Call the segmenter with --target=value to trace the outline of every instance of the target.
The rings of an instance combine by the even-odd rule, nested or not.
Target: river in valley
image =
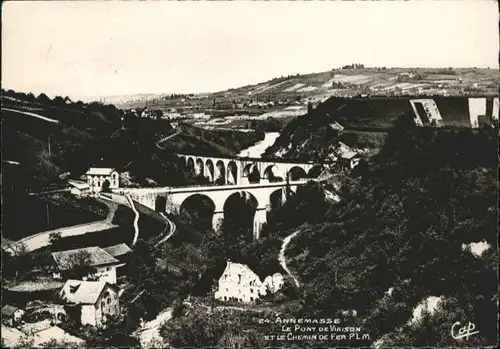
[[[262,153],[264,153],[266,149],[270,146],[274,144],[275,140],[279,137],[280,133],[278,132],[267,132],[263,140],[258,142],[254,145],[248,148],[241,151],[237,156],[244,157],[260,158]]]

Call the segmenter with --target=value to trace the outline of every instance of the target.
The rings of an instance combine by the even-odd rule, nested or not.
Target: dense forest
[[[498,187],[497,129],[447,129],[443,130],[416,128],[411,121],[402,116],[389,131],[386,142],[378,155],[343,178],[339,193],[342,199],[338,204],[325,201],[323,188],[317,183],[311,183],[302,189],[283,206],[267,229],[266,242],[299,231],[286,253],[290,268],[300,281],[300,286],[293,292],[286,291],[290,306],[280,307],[280,317],[315,318],[341,318],[344,325],[358,326],[370,334],[370,339],[351,341],[322,341],[315,344],[323,346],[369,346],[376,342],[383,347],[420,346],[490,346],[498,343],[497,317],[498,305],[498,249],[497,245]],[[272,324],[256,325],[256,319],[264,315],[227,310],[223,313],[211,314],[202,308],[192,308],[181,313],[163,326],[161,333],[167,343],[197,346],[197,344],[255,346],[283,345],[283,341],[265,341],[261,333],[269,333]],[[463,324],[473,322],[480,333],[468,339],[457,340],[451,337],[450,327],[457,321]],[[419,320],[411,321],[414,308],[429,296],[441,297],[434,313],[424,310]],[[489,247],[480,255],[472,253],[468,244],[484,241]],[[286,344],[299,347],[310,346],[310,342],[297,340]],[[221,318],[233,325],[224,328]],[[269,243],[266,254],[273,254]]]

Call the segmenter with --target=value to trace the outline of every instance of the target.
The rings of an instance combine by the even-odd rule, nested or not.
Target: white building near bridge
[[[219,287],[215,294],[215,299],[225,301],[253,302],[267,294],[267,287],[260,279],[257,274],[252,271],[248,266],[239,263],[235,263],[228,261],[225,269],[219,280]]]
[[[110,189],[115,189],[119,188],[119,174],[115,169],[111,168],[91,168],[86,172],[87,182],[90,187],[90,192],[95,193],[102,191],[102,187],[106,180],[110,183]]]

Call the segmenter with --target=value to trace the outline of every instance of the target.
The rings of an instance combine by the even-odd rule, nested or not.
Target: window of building
[[[224,301],[227,301],[227,297],[225,295],[224,297]]]
[[[107,298],[107,304],[110,304],[111,302],[111,297],[109,298]]]
[[[253,301],[254,300],[253,297],[250,297],[250,301]]]
[[[253,293],[253,288],[250,288],[250,293]]]

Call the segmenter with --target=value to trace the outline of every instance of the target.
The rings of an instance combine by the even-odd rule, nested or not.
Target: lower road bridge
[[[214,229],[218,229],[224,218],[224,207],[229,197],[234,194],[240,194],[252,196],[257,205],[253,225],[253,234],[254,238],[258,239],[263,225],[267,220],[267,212],[272,210],[272,200],[278,198],[280,203],[283,204],[290,193],[296,192],[298,186],[306,184],[308,180],[305,179],[294,181],[284,181],[267,183],[222,185],[209,186],[172,187],[150,188],[138,188],[116,189],[115,191],[129,195],[134,200],[150,208],[161,212],[178,213],[186,200],[195,195],[202,195],[207,197],[212,201],[214,209],[212,223]]]

